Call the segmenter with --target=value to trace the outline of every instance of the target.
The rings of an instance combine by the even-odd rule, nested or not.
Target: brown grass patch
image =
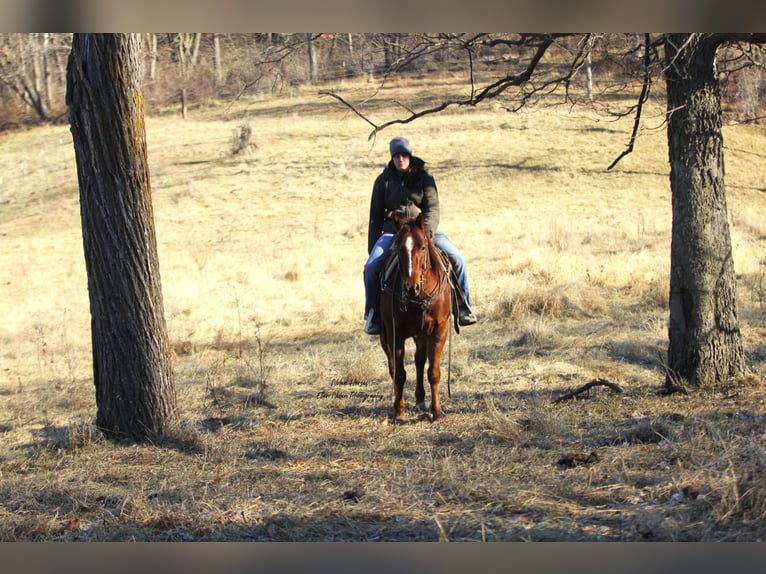
[[[764,374],[762,256],[766,243],[763,188],[764,159],[737,150],[763,148],[764,133],[756,126],[726,127],[727,178],[741,321],[751,374],[749,379],[716,392],[662,398],[662,357],[666,349],[670,211],[664,132],[644,131],[634,151],[609,174],[603,169],[624,147],[631,125],[627,120],[604,130],[587,114],[558,107],[510,114],[492,106],[455,110],[401,128],[435,172],[443,204],[442,228],[466,254],[478,324],[453,335],[441,372],[451,377],[451,399],[442,385],[446,419],[436,424],[410,410],[405,425],[390,424],[391,387],[380,343],[362,333],[362,268],[366,255],[366,226],[370,187],[385,160],[386,134],[371,146],[366,125],[331,102],[297,90],[289,98],[240,100],[228,108],[200,108],[186,123],[171,115],[147,117],[149,152],[165,304],[182,422],[162,445],[110,444],[91,425],[96,415],[91,370],[88,302],[71,138],[65,126],[2,134],[0,196],[0,265],[9,272],[0,284],[4,313],[0,325],[0,541],[236,540],[281,541],[760,540],[764,535]],[[233,156],[229,145],[246,117],[257,134],[258,150]],[[564,403],[555,398],[595,378],[606,378],[626,389],[620,396],[600,387]],[[414,99],[420,87],[395,85]],[[409,381],[404,396],[412,405],[413,383]],[[409,348],[406,370],[414,372]]]

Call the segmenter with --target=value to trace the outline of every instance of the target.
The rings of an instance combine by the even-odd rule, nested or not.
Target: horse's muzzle
[[[418,285],[417,283],[410,286],[406,286],[406,292],[409,297],[418,297],[420,294],[421,289],[419,283]]]

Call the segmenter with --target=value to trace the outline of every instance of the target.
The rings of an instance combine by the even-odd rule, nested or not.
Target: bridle
[[[423,257],[421,262],[420,275],[414,289],[415,295],[413,296],[408,293],[403,278],[401,284],[401,303],[403,308],[406,308],[408,304],[418,307],[425,312],[430,308],[434,301],[440,297],[448,283],[448,271],[442,267],[443,273],[439,274],[439,281],[435,290],[429,294],[425,287],[425,279],[427,271],[431,268],[432,250],[432,246],[426,244],[421,248],[426,252]],[[402,255],[400,241],[395,240],[395,244],[399,261],[400,272],[403,274],[405,268],[401,259]],[[408,248],[407,253],[410,262],[412,259],[412,250]]]

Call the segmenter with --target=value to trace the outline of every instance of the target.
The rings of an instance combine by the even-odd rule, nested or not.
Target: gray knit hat
[[[405,138],[401,136],[395,136],[390,142],[389,149],[390,147],[390,154],[393,158],[393,156],[398,153],[403,153],[412,156],[412,148],[409,141]]]

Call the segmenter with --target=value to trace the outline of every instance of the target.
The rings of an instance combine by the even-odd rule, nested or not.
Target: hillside
[[[146,123],[162,283],[185,439],[174,447],[111,445],[90,426],[96,413],[91,373],[88,301],[73,150],[67,125],[0,134],[0,265],[8,271],[0,285],[0,408],[0,540],[592,540],[761,540],[766,509],[764,433],[764,287],[766,131],[756,124],[725,127],[726,179],[741,323],[751,377],[734,387],[682,396],[660,397],[667,330],[671,214],[666,142],[661,108],[650,109],[636,149],[609,173],[605,169],[627,144],[632,119],[608,122],[586,110],[561,106],[533,108],[512,115],[493,105],[447,111],[368,140],[369,126],[334,101],[308,90],[274,98],[261,97],[193,108],[186,122],[171,113],[150,113]],[[372,182],[387,160],[387,140],[401,132],[434,173],[442,202],[442,228],[464,252],[479,324],[452,336],[450,354],[451,399],[442,393],[447,418],[433,425],[413,412],[407,425],[390,425],[390,384],[380,343],[362,332],[362,267],[366,258],[366,227]],[[389,85],[399,98],[431,98],[441,88],[414,84]],[[600,386],[567,402],[555,398],[597,378],[619,384],[624,394]],[[252,126],[257,148],[248,154],[232,154],[242,123]],[[392,114],[394,103],[371,113]],[[411,380],[404,398],[413,403]]]

